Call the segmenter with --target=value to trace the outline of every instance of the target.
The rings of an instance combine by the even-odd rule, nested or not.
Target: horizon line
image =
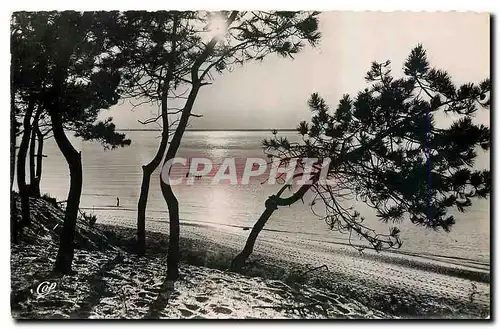
[[[195,128],[193,129],[187,129],[184,131],[274,131],[272,130],[281,131],[296,131],[296,128],[284,128],[280,129],[274,128],[251,128],[231,129],[217,128],[211,129]],[[136,128],[119,128],[121,129],[116,129],[116,131],[161,131],[161,129]]]

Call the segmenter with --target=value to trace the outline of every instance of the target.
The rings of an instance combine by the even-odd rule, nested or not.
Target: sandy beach
[[[79,222],[74,268],[77,273],[73,276],[54,277],[51,270],[57,247],[57,225],[62,223],[62,211],[42,200],[32,200],[34,226],[23,233],[25,242],[12,246],[12,314],[14,318],[193,318],[370,318],[441,317],[484,318],[489,314],[489,270],[476,264],[456,264],[456,260],[429,259],[403,254],[356,254],[346,246],[293,240],[285,235],[278,238],[270,232],[261,235],[247,266],[239,274],[226,271],[229,263],[244,242],[248,231],[229,231],[202,225],[182,225],[181,230],[181,277],[172,289],[165,280],[168,231],[164,222],[148,222],[146,257],[138,257],[133,254],[135,237],[134,222],[121,218],[115,222],[104,223],[98,219],[97,227],[89,228],[85,222]],[[56,288],[45,296],[33,293],[41,282],[56,282]]]
[[[371,306],[374,300],[384,301],[391,295],[397,300],[395,307],[411,308],[412,300],[417,301],[421,310],[406,310],[417,314],[428,308],[436,308],[437,313],[440,306],[432,304],[436,301],[443,304],[443,310],[456,303],[467,305],[478,312],[486,312],[490,302],[490,279],[489,264],[451,258],[419,255],[402,252],[376,252],[372,250],[366,250],[361,254],[348,245],[312,241],[306,237],[297,239],[296,234],[277,233],[264,231],[259,237],[253,254],[250,258],[250,263],[259,263],[297,269],[301,271],[326,265],[328,270],[314,274],[318,276],[323,275],[334,281],[338,292],[347,291]],[[249,231],[236,228],[232,230],[223,229],[210,225],[187,224],[182,226],[181,238],[205,242],[207,248],[215,253],[226,250],[228,254],[228,261],[242,249]],[[147,231],[168,233],[168,225],[164,222],[155,222],[151,221],[147,223]],[[120,225],[134,228],[134,223],[120,217]],[[161,243],[162,238],[154,235],[150,238]],[[106,224],[117,224],[110,221]]]

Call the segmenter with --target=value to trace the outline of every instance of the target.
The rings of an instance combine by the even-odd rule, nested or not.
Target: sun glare
[[[227,30],[226,18],[216,15],[211,18],[209,25],[207,30],[210,37],[211,38],[222,38],[225,34]]]

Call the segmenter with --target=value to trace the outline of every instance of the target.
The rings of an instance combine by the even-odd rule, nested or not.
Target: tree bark
[[[21,200],[22,225],[26,226],[30,224],[30,216],[29,193],[26,183],[26,159],[30,140],[31,132],[31,119],[33,112],[34,105],[32,101],[30,101],[26,110],[25,115],[23,121],[23,129],[24,129],[18,152],[17,167],[17,177],[19,192]]]
[[[64,274],[69,274],[73,273],[72,268],[72,262],[74,254],[74,241],[76,224],[82,188],[83,178],[81,155],[71,144],[64,131],[60,114],[59,109],[50,109],[50,114],[54,138],[68,165],[70,173],[70,186],[68,195],[63,227],[60,236],[59,247],[54,269],[57,272]]]

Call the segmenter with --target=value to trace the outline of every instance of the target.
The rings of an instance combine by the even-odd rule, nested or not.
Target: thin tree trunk
[[[140,196],[138,202],[137,229],[137,251],[138,255],[145,255],[145,228],[146,210],[151,178],[152,174],[160,164],[165,154],[167,147],[169,135],[168,116],[168,95],[170,88],[170,83],[172,80],[175,67],[175,60],[176,42],[175,38],[172,42],[172,53],[167,66],[167,72],[163,83],[161,103],[162,119],[162,135],[160,145],[152,161],[146,165],[142,167],[143,171],[143,176],[141,186]],[[176,35],[178,20],[174,17],[173,28],[173,35]]]
[[[32,190],[33,185],[35,178],[36,165],[35,161],[36,139],[37,139],[36,134],[34,127],[35,122],[36,118],[36,114],[35,117],[31,131],[31,134],[29,148],[29,167],[30,181],[29,186],[30,184],[30,195],[33,195]]]
[[[175,57],[173,54],[171,60],[168,66],[163,88],[161,101],[162,121],[163,128],[162,131],[162,135],[159,147],[153,159],[146,165],[142,167],[143,171],[143,176],[141,186],[140,196],[138,202],[137,227],[137,251],[138,255],[145,255],[145,228],[146,210],[151,178],[152,174],[156,170],[165,154],[167,147],[169,135],[168,116],[168,94],[171,82],[173,78],[174,62]],[[172,48],[175,52],[175,42],[173,42]],[[175,27],[174,25],[174,35],[175,33]]]
[[[276,195],[272,195],[266,200],[265,205],[266,208],[253,227],[243,249],[232,261],[230,266],[230,270],[235,271],[240,270],[244,265],[253,251],[256,240],[258,236],[273,213],[278,209],[278,206],[288,206],[303,198],[306,192],[320,179],[319,174],[314,176],[311,180],[312,183],[307,185],[303,185],[291,196],[287,198],[281,198],[281,194],[285,191],[288,185],[284,185],[278,192]]]
[[[250,234],[242,251],[233,259],[231,263],[230,270],[234,271],[238,270],[242,268],[252,252],[257,238],[260,232],[261,232],[268,220],[277,208],[270,207],[268,208],[266,207],[265,211],[261,215],[257,221],[254,225]]]
[[[37,141],[39,138],[39,134],[40,130],[38,126],[38,122],[42,113],[42,107],[39,105],[33,120],[33,124],[31,128],[30,155],[30,195],[36,197],[40,197],[40,189],[39,176],[36,175],[37,170],[36,169],[35,148]],[[38,145],[40,145],[40,141],[38,141]],[[43,141],[43,135],[42,138]]]
[[[266,208],[254,226],[247,240],[244,248],[233,260],[230,266],[230,270],[240,270],[248,259],[253,250],[257,237],[264,227],[271,215],[276,210],[278,206],[289,206],[294,203],[303,198],[306,192],[320,180],[320,171],[317,174],[312,176],[310,184],[303,185],[291,196],[287,198],[281,198],[280,196],[288,185],[283,186],[277,194],[270,197],[266,202]],[[341,158],[344,158],[344,145],[341,146]],[[334,165],[334,163],[330,163],[329,172]],[[370,147],[369,145],[364,147]],[[349,152],[355,152],[357,150]]]
[[[149,170],[147,165],[144,166],[142,166],[143,175],[142,180],[140,194],[138,202],[137,225],[137,253],[140,257],[145,254],[145,228],[146,210],[149,191],[150,183],[150,179],[153,172]]]
[[[231,263],[230,270],[236,271],[242,268],[252,252],[257,238],[260,233],[271,216],[274,212],[278,208],[276,202],[272,202],[281,196],[281,195],[286,189],[289,185],[284,185],[278,192],[275,196],[271,196],[266,200],[265,205],[266,208],[257,221],[254,225],[247,240],[243,250],[235,257]]]
[[[137,225],[137,251],[138,255],[144,255],[145,251],[145,228],[146,210],[148,198],[151,177],[153,173],[160,164],[163,157],[165,153],[168,141],[168,131],[162,133],[162,138],[159,147],[155,156],[149,164],[142,166],[143,174],[141,186],[140,195],[138,202]]]
[[[11,104],[10,115],[10,146],[10,190],[11,192],[13,190],[13,186],[15,175],[15,168],[16,146],[17,140],[16,142],[17,128],[16,114],[15,95],[16,92],[14,87],[12,75],[12,66],[11,68],[11,95],[10,100]]]
[[[17,125],[15,113],[15,91],[13,87],[12,80],[11,76],[11,100],[10,119],[11,123],[10,132],[10,199],[11,203],[10,204],[11,238],[13,243],[17,243],[18,224],[16,210],[16,205],[15,198],[13,192],[13,185],[15,177],[16,157],[16,143]]]
[[[178,265],[180,258],[180,251],[179,246],[180,234],[179,211],[179,204],[177,199],[171,188],[172,187],[161,180],[161,188],[162,194],[167,203],[169,214],[169,246],[167,258],[167,272],[166,281],[177,281],[179,274]]]
[[[35,115],[34,118],[31,131],[30,147],[29,152],[30,179],[29,192],[30,196],[40,197],[39,185],[37,182],[38,178],[36,175],[36,157],[35,150],[37,140],[38,122],[40,117],[41,111],[41,107],[39,106]]]
[[[199,70],[201,66],[212,53],[217,43],[217,38],[213,38],[207,45],[203,52],[196,60],[191,68],[191,80],[193,85],[182,111],[180,119],[172,139],[165,158],[165,163],[175,157],[178,150],[189,119],[191,115],[191,112],[199,90],[203,84],[203,77],[208,71],[199,76]],[[178,279],[178,263],[180,258],[179,237],[180,233],[179,212],[179,203],[169,184],[160,179],[160,186],[169,211],[169,225],[170,229],[169,236],[169,246],[167,258],[167,281],[174,281]],[[232,11],[227,21],[227,26],[230,26],[232,22],[236,19],[237,11]],[[174,42],[171,49],[175,49],[175,44]]]
[[[37,137],[37,143],[36,166],[36,171],[35,176],[36,178],[34,182],[34,186],[33,188],[35,195],[40,196],[40,186],[42,174],[43,151],[44,143],[44,137],[39,128],[38,124],[37,123],[34,127]]]
[[[17,166],[17,177],[19,192],[21,200],[22,225],[26,226],[30,224],[30,215],[29,196],[29,192],[26,185],[26,159],[28,151],[29,144],[31,132],[31,119],[33,112],[34,104],[30,101],[26,110],[25,115],[23,121],[23,129],[24,129],[18,153]]]
[[[58,109],[51,109],[50,114],[54,138],[68,165],[70,173],[70,185],[65,213],[64,222],[60,237],[59,247],[54,270],[63,274],[72,274],[72,262],[74,254],[74,243],[75,231],[83,180],[83,173],[82,168],[81,153],[76,150],[70,142],[63,129],[62,120]]]
[[[160,180],[160,185],[163,197],[167,204],[169,215],[169,245],[167,257],[167,281],[176,281],[179,275],[178,264],[180,257],[179,239],[180,229],[179,203],[170,185],[165,183],[161,178]],[[164,163],[174,158],[178,149],[188,122],[195,99],[201,85],[198,83],[193,86],[185,106],[184,107],[178,125],[171,142]]]

